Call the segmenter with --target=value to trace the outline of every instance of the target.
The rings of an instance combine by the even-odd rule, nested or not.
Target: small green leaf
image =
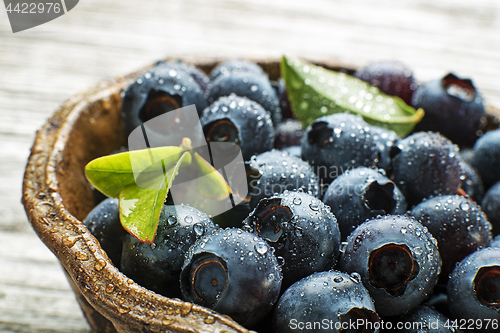
[[[197,153],[195,151],[194,156],[194,162],[198,169],[199,177],[197,178],[198,182],[198,189],[201,195],[214,200],[222,200],[226,198],[231,194],[231,190],[229,186],[224,178],[213,166],[204,159]]]
[[[349,112],[362,115],[365,121],[374,125],[387,128],[396,132],[399,136],[403,137],[410,133],[414,127],[422,118],[424,114],[423,108],[417,110],[407,105],[401,98],[388,96],[375,87],[350,75],[325,69],[294,57],[283,56],[281,63],[281,73],[285,82],[292,110],[298,120],[306,127],[319,117],[335,113]]]
[[[140,241],[148,243],[152,243],[155,236],[161,211],[167,194],[175,177],[178,173],[182,164],[190,164],[192,159],[190,152],[184,152],[174,165],[167,169],[163,177],[151,178],[147,188],[139,187],[136,183],[128,184],[121,189],[119,196],[119,211],[121,224],[126,230]],[[156,187],[152,186],[156,179]]]

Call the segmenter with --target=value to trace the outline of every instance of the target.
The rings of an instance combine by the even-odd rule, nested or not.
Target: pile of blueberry
[[[207,142],[230,142],[238,145],[245,161],[248,194],[241,198],[242,202],[224,214],[212,217],[193,207],[167,199],[161,214],[157,233],[153,244],[142,243],[124,231],[119,222],[117,200],[109,198],[97,205],[84,221],[116,267],[136,282],[161,295],[179,298],[211,308],[232,318],[246,327],[262,332],[421,332],[498,331],[500,327],[500,246],[500,233],[500,129],[487,131],[487,117],[481,96],[471,81],[451,75],[418,85],[409,67],[394,61],[375,62],[355,72],[355,76],[376,86],[387,94],[397,96],[416,108],[424,108],[425,115],[412,134],[400,139],[394,132],[370,125],[359,116],[347,113],[322,116],[305,129],[293,117],[284,81],[271,82],[259,65],[245,61],[229,61],[219,64],[209,75],[186,63],[161,61],[144,73],[123,92],[122,115],[128,133],[145,122],[167,112],[195,103]]]

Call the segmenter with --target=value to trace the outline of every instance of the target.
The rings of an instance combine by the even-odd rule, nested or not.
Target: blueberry
[[[343,114],[335,114],[319,118],[307,128],[302,139],[302,158],[310,163],[319,177],[327,185],[339,175],[349,169],[361,166],[387,168],[390,164],[389,149],[397,138],[395,133],[384,129],[369,125],[360,117],[355,115],[345,113]]]
[[[436,241],[428,231],[418,222],[408,217],[387,215],[362,223],[347,239],[347,245],[339,260],[340,269],[347,272],[358,272],[361,276],[363,283],[374,300],[377,313],[383,316],[394,316],[404,314],[416,307],[431,293],[436,283],[440,270],[441,262]]]
[[[463,173],[460,177],[460,187],[465,193],[469,197],[475,201],[479,203],[482,199],[484,195],[484,188],[483,183],[476,169],[462,159],[459,163],[461,169]]]
[[[165,67],[171,69],[183,71],[190,75],[198,84],[203,91],[206,91],[208,86],[209,80],[208,76],[202,71],[196,67],[192,65],[185,63],[181,61],[158,61],[154,66],[161,67]]]
[[[479,139],[477,141],[474,146],[474,152],[473,165],[478,171],[486,187],[493,185],[496,182],[500,181],[500,173],[497,171],[500,170],[500,128],[486,133]]]
[[[493,227],[493,231],[494,235],[500,234],[500,181],[488,189],[481,203],[481,206],[486,215],[491,223]]]
[[[92,234],[99,242],[102,248],[116,267],[119,267],[121,259],[122,245],[121,237],[127,235],[126,231],[121,225],[119,217],[119,207],[118,200],[113,198],[107,198],[96,206],[86,217],[83,222]]]
[[[393,174],[392,178],[404,195],[410,207],[416,205],[424,199],[432,196],[450,194],[455,194],[460,186],[460,178],[462,174],[462,170],[460,167],[460,158],[458,154],[458,147],[450,141],[438,133],[426,132],[418,132],[407,137],[399,141],[391,150]]]
[[[377,332],[380,325],[378,316],[374,309],[373,302],[367,290],[361,283],[357,274],[349,275],[345,273],[336,271],[315,273],[295,283],[286,290],[280,298],[273,313],[273,327],[275,333],[302,332],[363,332],[370,333]],[[365,324],[352,327],[351,325],[358,323]]]
[[[173,69],[166,67],[160,66],[153,68],[143,74],[126,89],[123,95],[122,104],[122,115],[127,135],[139,126],[148,121],[158,116],[177,109],[194,104],[199,115],[206,108],[207,104],[203,91],[190,75],[182,71]],[[165,133],[148,132],[148,136],[153,140],[161,140]],[[171,124],[170,127],[177,126],[177,124]],[[163,129],[168,132],[170,128]]]
[[[304,131],[300,122],[294,119],[287,119],[280,123],[276,127],[274,144],[274,148],[279,149],[292,146],[300,146],[302,138]]]
[[[184,205],[173,206],[165,205],[161,212],[157,232],[153,244],[142,243],[128,234],[124,239],[121,266],[123,273],[141,285],[153,291],[169,297],[180,297],[179,276],[184,260],[184,254],[195,241],[204,235],[215,231],[215,226],[208,216],[197,209]]]
[[[404,329],[397,331],[401,333],[419,333],[423,332],[434,333],[460,333],[461,330],[453,328],[450,319],[446,317],[432,307],[425,305],[421,305],[403,317],[399,319],[403,326]]]
[[[465,197],[457,195],[447,195],[443,196],[437,196],[422,202],[413,208],[411,215],[415,217],[423,226],[427,227],[429,231],[438,242],[439,251],[442,261],[442,269],[441,278],[446,279],[455,266],[455,264],[479,248],[488,246],[491,240],[491,226],[479,205]]]
[[[448,283],[448,291],[449,307],[452,315],[459,319],[474,320],[479,320],[481,325],[486,325],[487,320],[490,320],[488,329],[483,326],[483,332],[498,332],[498,326],[492,327],[492,321],[496,321],[500,320],[500,248],[489,247],[484,249],[474,252],[463,260],[455,267]]]
[[[284,259],[283,272],[283,286],[287,287],[296,281],[314,272],[331,269],[335,265],[339,252],[340,234],[336,218],[320,200],[306,193],[296,191],[292,192],[287,191],[282,194],[261,200],[257,206],[244,222],[247,228],[267,241],[275,250],[276,255]]]
[[[275,127],[281,120],[281,111],[279,105],[279,100],[274,89],[271,84],[267,76],[259,75],[251,72],[238,71],[218,76],[215,80],[210,83],[207,92],[207,99],[210,104],[214,102],[223,96],[227,96],[233,93],[239,96],[245,97],[260,104],[270,115]]]
[[[369,83],[377,87],[382,91],[389,95],[401,97],[408,105],[411,105],[412,97],[417,88],[417,84],[412,71],[407,65],[399,61],[391,60],[378,60],[370,63],[366,66],[357,70],[355,74],[356,77]]]
[[[272,149],[274,137],[274,129],[270,118],[267,112],[257,103],[245,97],[241,97],[231,94],[232,95],[222,97],[204,110],[201,116],[200,120],[207,142],[212,143],[226,142],[235,144],[227,148],[231,150],[237,145],[239,146],[244,160],[249,160],[252,155],[258,154]],[[213,156],[213,159],[226,158],[222,156]],[[220,154],[226,154],[226,152],[221,150]]]
[[[247,72],[252,73],[257,75],[266,76],[266,75],[260,66],[253,62],[244,60],[236,60],[232,60],[224,61],[219,64],[211,71],[210,76],[210,80],[213,81],[220,76],[229,74],[235,72]]]
[[[289,146],[291,147],[286,147],[281,149],[282,152],[286,152],[287,153],[291,156],[295,156],[296,157],[301,158],[301,146]]]
[[[401,192],[390,179],[384,176],[384,174],[376,170],[364,167],[360,167],[347,171],[338,177],[330,184],[323,197],[323,202],[331,208],[332,213],[336,216],[340,229],[343,241],[360,224],[366,220],[380,215],[393,214],[403,214],[406,210],[406,202],[404,197]]]
[[[301,190],[310,194],[316,197],[319,195],[319,182],[310,165],[306,162],[295,156],[291,156],[285,152],[278,151],[274,149],[252,157],[248,163],[251,170],[253,170],[249,179],[251,191],[250,196],[250,207],[253,208],[258,204],[261,199],[282,193],[286,190]]]
[[[461,79],[450,73],[441,79],[433,80],[425,83],[419,86],[414,94],[412,102],[415,108],[423,108],[425,112],[423,119],[415,126],[415,131],[430,131],[439,132],[450,140],[459,145],[472,145],[485,128],[485,111],[482,98],[479,93],[475,88],[471,80],[467,79]]]
[[[185,255],[185,260],[180,277],[182,293],[186,300],[211,308],[220,313],[228,315],[233,319],[246,327],[250,327],[258,323],[270,310],[279,297],[282,275],[276,258],[272,250],[262,238],[237,228],[218,229],[219,230],[202,238],[193,245]]]

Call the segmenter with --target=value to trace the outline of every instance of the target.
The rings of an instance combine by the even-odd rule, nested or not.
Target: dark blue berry
[[[157,66],[143,74],[127,88],[123,95],[122,104],[122,115],[124,122],[127,135],[139,126],[156,117],[174,110],[194,104],[199,115],[206,108],[207,104],[203,91],[190,75],[183,71],[167,67]],[[171,123],[156,132],[149,129],[148,134],[151,140],[159,140],[175,127],[179,127],[177,123]],[[169,143],[166,145],[175,145],[179,143]]]
[[[481,203],[482,208],[493,227],[493,234],[496,235],[500,234],[500,181],[488,189]]]
[[[498,332],[498,326],[492,327],[492,321],[496,321],[500,320],[500,248],[489,247],[473,253],[460,262],[454,269],[447,286],[448,291],[449,307],[452,315],[459,319],[464,319],[479,320],[484,326],[489,319],[490,320],[488,329],[483,326],[482,332]]]
[[[121,267],[123,273],[141,285],[160,294],[170,297],[180,297],[179,275],[184,261],[184,254],[195,241],[204,235],[215,231],[215,226],[207,215],[196,209],[185,205],[171,206],[165,205],[161,212],[157,232],[153,244],[142,243],[128,234],[124,239]]]
[[[376,170],[364,167],[359,167],[348,171],[338,177],[330,184],[323,197],[323,202],[331,208],[332,213],[336,216],[340,229],[343,241],[360,224],[366,220],[380,215],[393,214],[402,214],[406,212],[406,202],[404,197],[401,192],[394,183],[380,172]]]
[[[500,180],[500,128],[486,133],[482,137],[478,139],[474,146],[474,152],[473,165],[478,171],[486,187],[489,187]]]
[[[435,309],[427,305],[421,305],[403,317],[398,319],[403,328],[397,332],[404,333],[419,333],[423,332],[430,333],[460,333],[462,331],[453,327],[450,319],[446,317]]]
[[[121,256],[122,252],[122,242],[121,237],[127,235],[126,230],[121,225],[119,217],[119,204],[117,199],[111,198],[107,198],[98,204],[86,217],[83,222],[92,234],[99,242],[102,248],[106,253],[116,267],[120,267]]]
[[[266,199],[262,199],[255,209],[244,222],[250,230],[266,240],[275,250],[275,254],[284,259],[283,272],[283,286],[287,287],[296,281],[314,272],[331,269],[335,265],[339,252],[340,234],[336,218],[320,200],[306,193],[300,192],[286,192]]]
[[[258,204],[261,199],[282,193],[286,190],[292,191],[295,190],[301,190],[310,194],[316,197],[319,195],[319,182],[310,165],[306,162],[295,156],[291,156],[285,152],[273,150],[252,157],[247,165],[254,171],[250,174],[249,183],[251,191],[250,196],[250,207],[253,208]]]
[[[301,139],[303,135],[304,131],[300,122],[294,119],[287,119],[277,125],[276,127],[274,144],[274,148],[279,149],[292,146],[301,146]]]
[[[433,80],[420,85],[414,94],[412,103],[415,108],[423,108],[425,112],[423,119],[415,127],[415,131],[430,131],[439,132],[450,140],[459,145],[472,145],[482,132],[485,126],[485,111],[482,98],[479,93],[474,87],[472,81],[468,79],[461,79],[452,74],[449,74],[441,79]]]
[[[302,158],[310,163],[319,177],[327,185],[339,175],[349,169],[361,166],[387,168],[390,164],[389,152],[390,148],[397,138],[395,133],[384,129],[369,125],[360,116],[344,113],[325,116],[318,119],[307,128],[302,139]]]
[[[203,91],[206,91],[208,86],[209,80],[208,76],[202,71],[196,67],[192,65],[185,63],[181,61],[160,61],[155,64],[156,67],[163,67],[181,71],[183,71],[190,75],[198,84]]]
[[[426,132],[418,132],[401,140],[391,150],[393,174],[392,178],[404,195],[410,207],[416,205],[424,199],[432,196],[450,194],[456,194],[460,185],[460,178],[462,174],[462,170],[460,167],[460,158],[458,154],[458,147],[450,141],[438,133]]]
[[[275,91],[270,82],[267,76],[259,75],[251,72],[237,71],[224,75],[220,75],[213,81],[209,85],[207,92],[207,99],[210,104],[216,101],[223,96],[227,96],[233,93],[239,96],[245,97],[260,104],[270,115],[275,127],[281,120],[281,111],[279,105],[279,101]]]
[[[373,305],[373,301],[368,292],[361,282],[358,274],[349,275],[345,273],[336,271],[315,273],[295,283],[286,290],[280,298],[273,313],[273,327],[275,333],[310,332],[363,332],[370,333],[377,332],[380,325],[378,316]],[[362,325],[356,326],[359,322]]]
[[[480,203],[484,195],[484,188],[483,183],[476,169],[462,159],[459,163],[463,173],[460,177],[461,182],[460,187],[465,193],[468,197],[477,202]]]
[[[370,63],[366,66],[357,70],[355,74],[356,77],[369,83],[377,87],[382,91],[389,95],[401,97],[408,105],[411,105],[412,97],[417,88],[417,84],[412,71],[407,65],[399,61],[391,60],[378,60]]]
[[[408,217],[388,215],[362,223],[347,239],[347,245],[339,262],[341,270],[348,272],[358,272],[361,276],[363,283],[374,300],[377,313],[384,316],[394,316],[404,314],[413,309],[426,299],[436,285],[441,263],[436,241],[428,231],[418,222]]]
[[[267,76],[260,66],[253,62],[244,60],[229,60],[223,62],[219,64],[211,71],[210,76],[210,80],[213,81],[220,76],[229,74],[233,72],[247,72],[263,76]]]
[[[256,324],[269,312],[279,296],[281,285],[282,275],[276,258],[268,244],[258,236],[236,228],[219,229],[219,230],[202,238],[192,246],[186,254],[185,261],[180,277],[182,293],[186,300],[211,308],[220,313],[228,315],[234,320],[247,327],[251,327]]]
[[[417,219],[423,226],[427,227],[429,231],[438,242],[439,251],[442,261],[442,269],[441,278],[446,279],[455,266],[455,264],[479,248],[488,246],[491,240],[491,226],[479,205],[465,197],[457,195],[448,195],[444,196],[437,196],[422,202],[413,208],[411,215]]]

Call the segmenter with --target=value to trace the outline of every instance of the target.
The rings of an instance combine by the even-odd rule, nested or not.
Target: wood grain
[[[0,278],[0,332],[85,332],[89,330],[57,260],[36,237],[29,225],[20,202],[22,175],[35,133],[63,100],[103,79],[128,73],[166,56],[197,56],[278,57],[285,53],[311,58],[336,59],[348,65],[361,66],[372,60],[392,58],[404,61],[412,68],[420,81],[438,78],[451,71],[459,76],[472,78],[488,103],[500,107],[500,3],[496,0],[400,0],[396,2],[387,0],[312,0],[308,1],[218,0],[207,2],[200,0],[152,0],[145,2],[126,0],[85,0],[66,15],[42,26],[15,34],[11,32],[5,11],[0,9]]]

